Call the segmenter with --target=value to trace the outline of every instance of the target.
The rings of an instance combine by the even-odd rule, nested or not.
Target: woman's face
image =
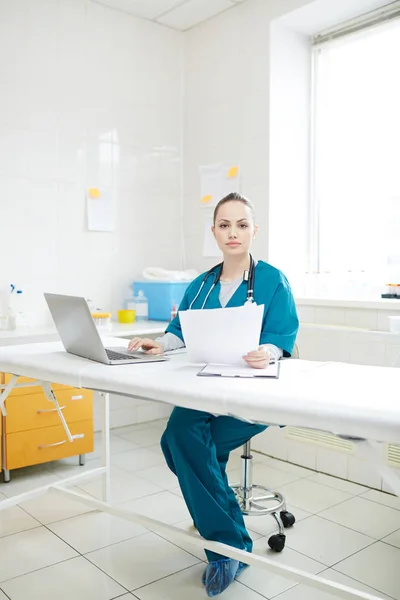
[[[228,201],[219,208],[216,216],[215,223],[212,229],[219,248],[225,256],[241,255],[249,252],[250,245],[254,239],[257,232],[257,228],[254,224],[253,216],[251,210],[243,202],[237,201]]]

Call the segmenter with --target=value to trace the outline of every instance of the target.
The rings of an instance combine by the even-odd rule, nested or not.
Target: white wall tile
[[[385,345],[385,366],[400,367],[400,335],[396,343],[393,339],[392,343],[387,342]]]
[[[348,455],[341,452],[322,447],[318,447],[317,450],[316,467],[317,471],[338,477],[343,479],[347,479],[347,463]]]
[[[317,446],[313,444],[308,443],[304,443],[289,439],[287,442],[287,460],[292,463],[306,467],[311,469],[316,470],[317,458]]]
[[[381,477],[369,462],[354,456],[348,456],[347,475],[347,479],[353,482],[357,483],[380,490],[382,485]]]
[[[352,327],[356,327],[369,330],[374,330],[378,329],[378,311],[371,309],[359,309],[345,308],[345,325]]]
[[[285,436],[284,430],[277,427],[271,427],[266,430],[252,439],[252,449],[253,449],[267,455],[283,460],[287,460],[288,449],[287,446],[287,440]]]
[[[300,322],[307,323],[315,323],[315,307],[309,306],[297,306],[297,311],[299,319]]]
[[[83,295],[93,298],[96,304],[115,313],[121,306],[128,285],[150,264],[181,269],[181,211],[183,34],[89,1],[80,0],[16,0],[12,2],[0,2],[0,204],[2,217],[0,221],[0,293],[12,282],[23,288],[31,325],[44,323],[50,316],[41,296],[44,290]],[[113,233],[87,232],[85,188],[89,186],[109,186],[116,198],[116,225]],[[149,230],[156,243],[149,245]]]
[[[378,310],[378,330],[383,331],[389,331],[389,321],[388,316],[392,314],[391,312],[384,310]],[[392,313],[396,315],[396,312]]]
[[[153,403],[147,402],[143,405],[138,407],[138,422],[140,423],[168,417],[172,413],[173,406],[162,403]]]
[[[346,310],[342,308],[328,307],[315,307],[315,322],[320,324],[335,325],[346,325]]]

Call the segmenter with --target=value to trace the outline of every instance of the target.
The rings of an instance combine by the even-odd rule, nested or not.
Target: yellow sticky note
[[[209,203],[212,199],[212,195],[207,195],[203,197],[200,201],[202,203]]]
[[[239,170],[240,169],[236,166],[233,166],[228,170],[227,177],[232,178],[233,178],[237,177]]]
[[[98,198],[100,198],[101,194],[98,188],[90,188],[88,189],[89,197],[93,199]]]

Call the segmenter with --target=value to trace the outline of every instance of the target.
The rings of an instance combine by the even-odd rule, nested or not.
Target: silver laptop
[[[56,327],[66,351],[72,354],[105,364],[116,365],[160,361],[169,360],[164,356],[149,355],[143,352],[128,352],[125,347],[115,348],[105,348],[93,319],[89,308],[85,299],[80,297],[46,293],[44,295]]]

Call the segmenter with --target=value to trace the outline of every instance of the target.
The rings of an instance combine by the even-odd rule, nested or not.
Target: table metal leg
[[[106,468],[103,478],[102,499],[109,504],[111,495],[110,476],[110,431],[109,408],[109,393],[101,393],[103,400],[102,423],[102,466]]]

